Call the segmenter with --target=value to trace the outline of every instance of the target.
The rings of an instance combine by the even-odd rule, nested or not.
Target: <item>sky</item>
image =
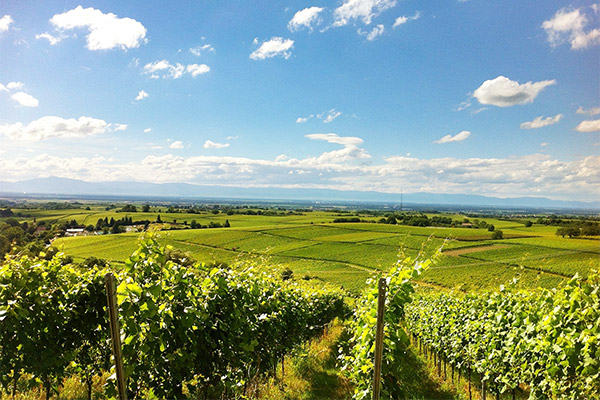
[[[0,5],[0,182],[53,176],[91,181],[177,182],[246,187],[316,188],[403,193],[421,192],[505,197],[538,196],[559,200],[596,201],[600,196],[600,2],[577,0],[514,1],[442,0],[233,1],[51,1],[1,0]]]

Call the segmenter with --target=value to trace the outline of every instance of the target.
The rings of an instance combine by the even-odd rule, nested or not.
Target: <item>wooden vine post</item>
[[[376,334],[375,346],[374,367],[373,396],[373,400],[380,400],[381,384],[381,372],[383,348],[384,326],[385,299],[386,297],[386,278],[380,278],[378,282],[378,304],[377,311]]]
[[[121,350],[120,333],[118,318],[117,304],[116,287],[114,276],[111,272],[105,275],[105,281],[107,297],[110,326],[112,347],[115,364],[119,397],[122,400],[127,400],[123,363]]]

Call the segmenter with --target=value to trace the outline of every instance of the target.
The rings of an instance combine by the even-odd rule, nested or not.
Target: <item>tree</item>
[[[150,206],[148,204],[144,204],[146,205],[143,205],[142,210],[142,212],[149,212],[150,210]]]
[[[230,227],[230,224],[228,220],[226,220],[223,226],[227,228]]]
[[[157,216],[156,222],[158,223],[162,223],[162,221],[159,213]]]
[[[492,235],[492,239],[495,240],[503,239],[503,232],[500,230],[495,230]]]
[[[488,231],[493,232],[495,230],[495,226],[493,224],[489,224],[487,228]]]
[[[531,227],[533,225],[532,221],[526,221],[525,223],[525,227]]]

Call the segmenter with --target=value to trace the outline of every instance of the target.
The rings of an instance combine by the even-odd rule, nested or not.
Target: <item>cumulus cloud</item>
[[[366,25],[370,24],[373,18],[396,5],[396,0],[344,0],[343,4],[334,10],[334,26],[343,26],[353,21],[357,21],[359,20]]]
[[[297,31],[304,27],[312,31],[312,26],[319,23],[319,14],[325,9],[321,7],[309,7],[295,13],[294,17],[289,21],[288,25],[288,29],[292,32]]]
[[[434,141],[434,143],[441,144],[446,143],[463,141],[467,139],[471,134],[471,132],[465,130],[453,136],[449,134],[445,136],[438,140]]]
[[[561,120],[563,116],[562,114],[558,114],[553,117],[542,118],[544,116],[538,116],[532,121],[522,123],[520,126],[521,129],[535,129],[555,124]]]
[[[370,154],[364,149],[359,147],[363,142],[362,138],[354,137],[342,137],[334,133],[318,133],[305,135],[306,138],[313,140],[319,140],[344,146],[340,149],[323,153],[317,157],[312,157],[301,161],[295,162],[296,166],[305,168],[311,165],[328,165],[333,168],[342,168],[341,165],[361,160],[366,160],[371,158]],[[290,163],[296,160],[291,158]]]
[[[546,32],[549,43],[552,47],[556,47],[566,42],[570,42],[572,50],[580,50],[591,46],[600,44],[600,28],[593,29],[586,32],[585,29],[588,23],[588,19],[584,13],[582,13],[580,9],[570,10],[564,8],[556,12],[552,19],[543,22],[542,27]]]
[[[205,64],[191,64],[186,67],[186,71],[194,77],[207,73],[210,71],[210,67]]]
[[[46,176],[56,176],[93,181],[129,180],[159,182],[185,182],[250,187],[284,187],[371,191],[391,193],[431,192],[438,193],[482,194],[501,197],[538,196],[568,200],[575,198],[584,201],[597,201],[597,194],[600,189],[600,156],[590,156],[572,161],[562,161],[543,154],[537,154],[500,158],[469,158],[463,159],[450,157],[426,159],[407,156],[392,156],[375,165],[355,162],[369,157],[362,149],[344,147],[336,151],[302,159],[282,155],[273,160],[269,160],[222,156],[203,156],[149,155],[142,159],[120,162],[103,158],[59,157],[44,154],[34,157],[0,157],[0,173],[7,181]]]
[[[64,13],[54,15],[50,20],[51,24],[61,32],[83,28],[87,29],[88,33],[86,37],[86,47],[90,50],[106,50],[117,48],[124,50],[131,48],[137,48],[145,38],[146,34],[146,28],[139,22],[134,19],[128,18],[118,18],[115,14],[109,13],[105,14],[100,10],[92,8],[84,8],[80,6]]]
[[[9,15],[5,15],[1,18],[0,19],[0,34],[9,30],[11,24],[14,22],[11,16]]]
[[[409,17],[405,16],[401,16],[396,19],[393,25],[393,28],[403,25],[412,20],[416,20],[420,18],[420,12],[417,11],[414,15]]]
[[[143,130],[144,133],[148,133],[151,132],[152,129],[151,128],[147,128]]]
[[[114,124],[114,126],[113,130],[116,131],[123,131],[127,129],[128,125],[126,124]]]
[[[588,109],[584,109],[584,108],[580,106],[577,110],[576,113],[579,114],[587,115],[591,115],[591,116],[600,114],[600,107],[595,107]]]
[[[587,120],[583,121],[579,124],[577,126],[575,129],[580,132],[600,132],[600,119],[596,120]]]
[[[481,104],[488,105],[492,105],[500,107],[507,107],[520,104],[531,103],[544,88],[556,84],[556,80],[548,80],[532,83],[531,81],[521,84],[503,76],[499,76],[491,80],[486,80],[479,88],[474,91],[473,95]]]
[[[25,85],[21,82],[9,82],[6,86],[9,90],[22,88]]]
[[[135,99],[137,101],[147,98],[149,95],[148,93],[143,90],[140,90],[138,94]]]
[[[169,148],[174,149],[183,149],[184,147],[182,141],[174,141],[170,144]]]
[[[214,142],[210,140],[206,140],[206,141],[203,146],[206,149],[217,149],[226,148],[230,146],[230,144],[228,143],[220,143]]]
[[[304,136],[312,140],[321,140],[330,143],[338,144],[342,145],[346,147],[362,145],[363,141],[360,137],[341,137],[334,133],[318,133],[316,134],[309,134]]]
[[[189,52],[196,56],[200,56],[205,53],[211,52],[215,52],[215,49],[209,44],[204,44],[206,45],[199,46],[192,48],[189,49]]]
[[[12,95],[11,98],[24,107],[37,107],[39,104],[39,100],[34,97],[24,92],[17,92]]]
[[[111,131],[111,124],[103,120],[85,116],[82,116],[78,119],[67,119],[55,116],[46,116],[33,121],[26,125],[20,123],[0,125],[0,135],[3,135],[13,140],[38,141],[53,138],[62,138],[62,139],[87,137],[105,133]],[[121,124],[116,124],[116,130],[120,130]]]
[[[22,91],[11,94],[12,101],[13,100],[23,107],[38,107],[39,103],[38,99]],[[16,89],[20,89],[25,85],[21,82],[14,82],[14,81],[4,85],[0,83],[0,92],[10,92]]]
[[[59,43],[68,36],[61,34],[53,35],[47,32],[45,32],[41,34],[38,34],[34,37],[37,39],[47,39],[50,45],[55,45]]]
[[[376,39],[376,38],[384,33],[385,29],[384,24],[380,24],[376,26],[369,32],[366,32],[359,29],[358,32],[361,35],[365,35],[368,41],[372,41]]]
[[[249,55],[250,59],[257,60],[261,60],[278,56],[288,59],[291,55],[291,51],[293,48],[294,41],[290,39],[284,39],[281,37],[274,37],[269,40],[264,42],[254,51]],[[253,43],[258,44],[258,40],[256,38]]]
[[[199,75],[207,73],[210,71],[210,67],[204,64],[190,64],[186,66],[179,63],[174,64],[174,65],[165,59],[145,64],[143,68],[143,73],[148,75],[154,79],[163,78],[180,79],[185,73],[189,73],[192,77],[196,77]]]

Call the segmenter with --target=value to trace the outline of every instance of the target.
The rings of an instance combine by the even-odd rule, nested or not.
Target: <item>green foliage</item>
[[[276,271],[262,269],[254,263],[241,264],[236,272],[225,266],[188,263],[185,254],[162,247],[152,238],[142,242],[117,275],[124,362],[131,394],[139,396],[151,393],[160,398],[182,398],[184,389],[212,398],[228,393],[241,393],[246,383],[256,375],[271,370],[284,354],[321,331],[326,323],[347,313],[343,291],[314,287],[303,281],[297,282],[290,278],[283,282]],[[103,276],[106,271],[102,260],[90,258],[81,266],[72,265],[60,255],[47,260],[22,256],[7,258],[0,268],[0,382],[8,392],[22,376],[44,385],[47,398],[67,374],[77,373],[91,392],[92,378],[108,368],[109,345]]]
[[[399,323],[404,317],[404,306],[411,301],[414,291],[411,280],[418,277],[423,271],[428,269],[442,253],[440,248],[432,258],[425,258],[424,252],[419,253],[415,258],[408,257],[398,260],[395,266],[390,269],[388,273],[380,276],[386,278],[387,288],[384,322],[384,349],[382,365],[382,398],[403,398],[407,394],[402,392],[402,383],[397,378],[402,368],[401,361],[403,357],[397,352],[405,350],[401,343],[406,342],[406,336]],[[375,337],[377,314],[378,286],[378,279],[373,278],[368,282],[368,286],[356,303],[353,317],[350,322],[350,330],[353,335],[349,341],[350,345],[349,354],[345,356],[343,368],[355,384],[354,399],[368,399],[372,396],[373,362],[375,350]]]
[[[499,230],[495,230],[493,231],[491,239],[494,240],[498,240],[503,239],[503,231]]]
[[[406,323],[409,330],[421,338],[422,342],[429,346],[461,370],[475,370],[488,382],[488,386],[494,393],[503,393],[525,383],[530,387],[530,398],[556,398],[563,399],[598,398],[600,393],[600,277],[597,273],[585,281],[575,277],[562,288],[525,293],[503,288],[499,291],[477,295],[468,295],[462,298],[446,294],[423,295],[406,307]]]
[[[256,374],[270,370],[282,356],[298,344],[321,331],[324,325],[345,311],[342,292],[309,289],[293,282],[284,284],[281,280],[249,263],[241,271],[213,268],[209,270],[186,268],[169,260],[164,250],[151,238],[144,242],[126,263],[124,275],[118,288],[118,297],[123,323],[125,365],[130,378],[130,391],[150,389],[159,397],[180,398],[185,382],[194,382],[198,391],[211,397],[237,390]]]
[[[107,354],[97,348],[103,346],[107,335],[107,325],[104,312],[105,296],[101,269],[80,269],[70,264],[65,265],[60,255],[49,260],[21,256],[7,258],[0,268],[0,381],[6,390],[16,383],[20,375],[29,373],[33,380],[44,384],[47,393],[60,382],[68,366],[83,362],[87,364],[80,371],[85,378],[100,371]]]

